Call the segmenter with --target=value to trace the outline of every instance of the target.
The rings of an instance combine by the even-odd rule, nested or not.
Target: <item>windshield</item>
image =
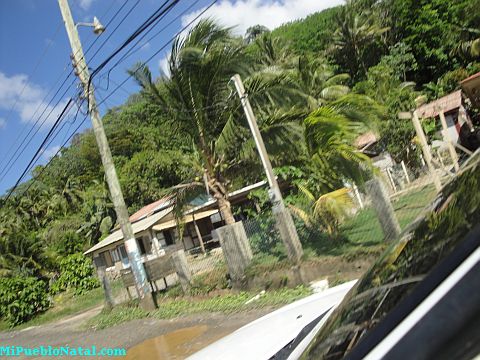
[[[308,347],[302,358],[309,359],[341,359],[403,299],[409,294],[420,281],[462,241],[467,233],[477,224],[480,217],[480,179],[479,162],[480,156],[476,154],[457,176],[444,187],[433,203],[402,235],[399,241],[392,245],[349,293]]]

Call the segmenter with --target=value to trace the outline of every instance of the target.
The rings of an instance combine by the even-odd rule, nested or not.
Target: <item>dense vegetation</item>
[[[237,72],[242,76],[276,172],[298,187],[291,195],[292,203],[305,221],[315,223],[326,233],[336,232],[324,219],[342,212],[337,208],[324,208],[322,214],[315,213],[313,203],[342,186],[344,180],[353,180],[359,184],[370,175],[369,159],[353,147],[354,138],[370,129],[382,136],[383,146],[398,160],[406,160],[410,167],[419,166],[412,137],[414,132],[409,122],[398,120],[396,113],[414,108],[413,100],[420,94],[435,98],[458,88],[458,81],[480,70],[479,58],[480,0],[475,0],[356,0],[280,27],[272,32],[260,26],[249,29],[244,39],[235,37],[227,30],[210,21],[202,21],[182,40],[175,42],[169,64],[171,77],[152,80],[151,71],[141,63],[131,71],[140,85],[139,93],[131,95],[126,103],[107,112],[103,120],[127,205],[132,212],[157,199],[175,184],[183,183],[181,196],[189,198],[205,191],[204,175],[211,194],[217,199],[225,219],[232,221],[232,211],[226,195],[230,191],[264,178],[238,98],[228,80]],[[93,133],[88,131],[76,136],[69,147],[53,160],[48,168],[38,167],[33,170],[34,179],[22,184],[8,203],[0,199],[0,292],[17,287],[23,281],[38,282],[31,286],[36,305],[21,311],[22,316],[8,304],[0,303],[0,315],[15,325],[48,306],[43,291],[58,292],[70,287],[79,293],[96,285],[80,253],[103,238],[115,224],[116,218],[108,193]]]

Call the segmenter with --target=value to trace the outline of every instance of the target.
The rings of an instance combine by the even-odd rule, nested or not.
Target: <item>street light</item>
[[[101,34],[105,31],[105,27],[101,24],[97,17],[94,17],[93,22],[94,23],[90,23],[80,22],[76,24],[77,28],[79,26],[85,26],[92,27],[95,29],[93,30],[96,35],[100,35]]]

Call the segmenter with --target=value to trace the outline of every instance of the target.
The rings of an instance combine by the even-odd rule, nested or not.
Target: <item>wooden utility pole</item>
[[[140,254],[126,207],[118,178],[116,172],[108,142],[97,107],[93,87],[90,83],[90,77],[87,64],[84,55],[78,32],[69,7],[68,0],[58,0],[61,13],[63,18],[73,54],[73,59],[80,80],[84,89],[84,95],[88,102],[88,110],[91,120],[93,129],[99,150],[107,181],[113,203],[125,242],[125,246],[129,260],[131,266],[137,292],[142,307],[147,310],[155,308],[154,300],[149,287],[145,270],[140,258]],[[97,27],[95,31],[97,34]]]
[[[423,154],[429,170],[430,174],[432,178],[437,191],[440,191],[442,186],[440,179],[432,163],[432,158],[425,134],[423,130],[416,110],[413,113],[412,120],[416,133],[419,139]]]
[[[290,214],[283,203],[283,198],[264,144],[263,139],[260,133],[255,116],[242,82],[240,75],[236,74],[231,79],[234,83],[240,99],[261,160],[266,174],[270,189],[268,194],[273,205],[272,209],[276,219],[276,224],[287,250],[287,253],[291,261],[297,263],[303,254],[303,250],[294,224]]]

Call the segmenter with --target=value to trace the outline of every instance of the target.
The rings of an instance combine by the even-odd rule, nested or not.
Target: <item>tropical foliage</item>
[[[352,0],[343,5],[325,10],[271,31],[260,25],[249,28],[244,38],[210,20],[203,20],[172,45],[169,61],[170,77],[155,78],[148,67],[141,63],[130,70],[140,87],[124,104],[108,110],[102,118],[127,205],[132,212],[168,193],[175,193],[180,204],[207,192],[216,199],[224,219],[229,223],[234,221],[228,192],[264,179],[262,168],[240,101],[230,80],[235,73],[241,75],[275,171],[282,180],[294,185],[289,190],[290,203],[304,223],[313,226],[324,234],[334,234],[348,211],[348,196],[344,190],[337,192],[346,182],[361,184],[372,172],[370,160],[355,148],[355,139],[366,132],[373,132],[381,138],[381,148],[389,151],[396,160],[404,160],[411,169],[419,165],[418,149],[412,141],[414,132],[410,122],[398,120],[398,112],[413,110],[415,98],[422,93],[432,99],[459,88],[459,81],[480,70],[478,54],[480,17],[478,0]],[[0,197],[0,315],[13,324],[26,320],[49,305],[44,293],[71,289],[81,292],[96,285],[90,266],[80,254],[107,235],[116,222],[116,215],[109,196],[93,132],[89,130],[75,136],[69,146],[46,167],[39,166],[32,171],[32,178],[17,188],[8,202]],[[18,291],[24,299],[33,299],[29,304],[1,295]],[[265,197],[257,206],[267,206]]]

